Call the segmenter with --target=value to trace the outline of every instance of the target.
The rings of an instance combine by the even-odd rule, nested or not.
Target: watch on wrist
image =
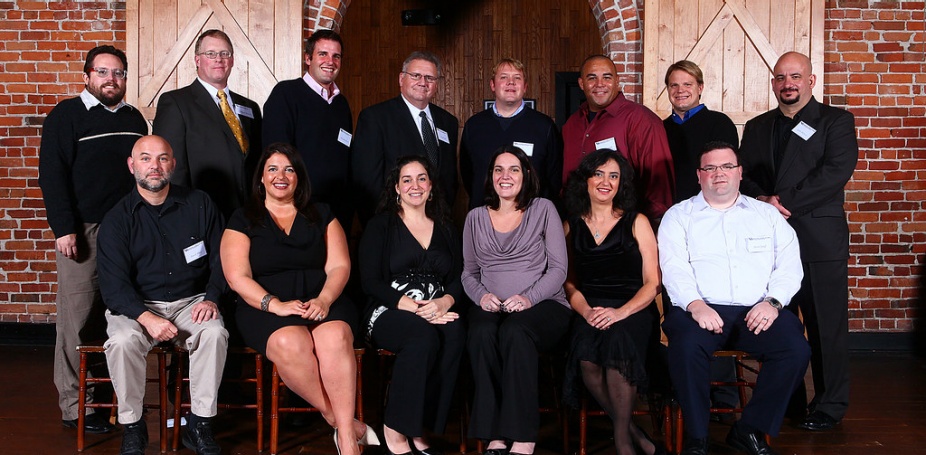
[[[773,297],[764,297],[763,301],[767,302],[773,307],[779,310],[783,308],[783,305],[778,300]]]
[[[269,311],[269,306],[270,302],[273,298],[277,298],[277,297],[273,295],[268,293],[261,299],[260,306],[261,311],[265,312]]]

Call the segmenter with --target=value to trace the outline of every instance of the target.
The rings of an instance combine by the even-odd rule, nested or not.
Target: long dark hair
[[[539,180],[529,158],[523,150],[517,147],[509,145],[505,145],[497,149],[490,159],[484,187],[485,203],[491,210],[498,210],[500,204],[500,200],[497,192],[494,187],[493,179],[494,169],[497,158],[501,155],[506,153],[511,154],[519,160],[523,175],[521,188],[516,198],[516,210],[524,210],[530,205],[531,201],[539,195]]]
[[[291,144],[277,142],[269,145],[265,148],[260,158],[252,180],[252,195],[245,207],[245,215],[252,226],[263,224],[265,209],[264,203],[266,196],[266,192],[261,180],[266,163],[273,154],[281,154],[289,160],[296,174],[297,180],[296,187],[293,198],[293,203],[298,213],[304,216],[313,224],[321,220],[311,201],[311,186],[305,164],[300,154]]]
[[[449,210],[443,196],[439,183],[435,178],[435,173],[432,166],[426,157],[419,155],[405,155],[398,158],[395,165],[387,175],[377,208],[377,213],[384,212],[398,214],[402,211],[401,205],[396,202],[397,194],[395,188],[399,180],[401,169],[411,163],[420,163],[424,168],[431,183],[430,199],[425,203],[425,215],[433,221],[442,222],[449,221]]]
[[[570,173],[565,186],[563,196],[566,207],[571,215],[584,217],[590,214],[591,208],[590,197],[588,193],[588,179],[592,177],[597,169],[609,161],[614,161],[618,164],[620,175],[620,181],[615,195],[612,201],[612,210],[624,212],[635,209],[637,200],[634,184],[634,170],[626,158],[616,151],[608,149],[601,149],[586,155],[575,170]]]

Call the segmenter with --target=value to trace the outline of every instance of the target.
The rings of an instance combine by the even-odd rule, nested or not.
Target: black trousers
[[[673,311],[666,317],[663,328],[668,338],[668,350],[670,376],[682,409],[687,437],[702,439],[708,437],[710,397],[711,360],[714,352],[729,344],[735,349],[746,351],[763,362],[753,395],[743,412],[741,422],[755,429],[773,436],[777,435],[788,405],[788,400],[797,384],[802,381],[810,359],[810,348],[803,335],[803,328],[799,319],[789,311],[780,311],[778,317],[768,330],[755,335],[746,328],[745,317],[751,307],[710,305],[724,321],[723,332],[718,334],[702,329],[687,311]]]
[[[838,420],[843,418],[847,410],[849,398],[848,308],[848,281],[847,261],[803,262],[804,276],[800,290],[792,300],[791,305],[799,305],[807,331],[812,353],[811,362],[815,394],[809,406],[810,410],[820,411]]]
[[[568,330],[572,313],[570,309],[555,301],[545,300],[524,311],[512,313],[490,313],[473,304],[468,313],[469,332],[467,344],[472,366],[475,392],[469,430],[469,437],[487,440],[502,439],[523,442],[532,442],[537,440],[539,429],[538,371],[539,354],[549,350],[561,343]]]
[[[373,346],[391,351],[396,355],[384,415],[384,424],[409,437],[423,437],[425,429],[439,434],[444,432],[459,371],[460,362],[465,344],[466,332],[460,319],[444,325],[431,324],[416,314],[403,310],[391,309],[384,312],[375,320],[372,333]]]

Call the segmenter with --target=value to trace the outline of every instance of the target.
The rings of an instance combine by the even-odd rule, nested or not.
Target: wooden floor
[[[857,455],[926,453],[926,361],[911,354],[886,353],[852,353],[852,393],[849,414],[835,430],[821,433],[812,433],[797,429],[786,422],[779,437],[773,440],[773,447],[781,454]],[[77,453],[75,430],[61,427],[56,393],[52,380],[52,350],[48,347],[0,347],[0,455]],[[216,435],[226,454],[256,454],[254,414],[241,411],[224,411],[216,418]],[[283,430],[282,454],[335,454],[330,429],[316,418],[307,428]],[[598,418],[591,421],[589,454],[611,454],[615,452],[609,436],[609,424],[606,419]],[[88,435],[88,446],[83,453],[89,455],[118,454],[121,440],[121,429],[109,435]],[[562,447],[559,427],[553,418],[544,419],[537,454],[542,455],[558,453]],[[712,424],[711,435],[712,440],[711,453],[722,454],[736,453],[722,442],[728,428],[720,424]],[[446,435],[437,441],[450,455],[459,444],[457,421],[453,422]],[[380,421],[375,390],[367,399],[367,421]],[[158,442],[154,415],[148,415],[151,438],[148,453],[157,453]],[[576,424],[573,417],[570,448],[574,452],[577,447]],[[380,449],[370,449],[367,453],[379,455]],[[645,419],[639,422],[646,428],[651,428]],[[475,445],[470,443],[470,452],[475,453]],[[182,449],[179,453],[190,454],[189,450]]]

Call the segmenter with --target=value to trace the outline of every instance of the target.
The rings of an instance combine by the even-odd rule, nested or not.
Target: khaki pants
[[[217,411],[217,393],[221,380],[227,352],[228,334],[221,317],[199,324],[192,322],[191,308],[205,298],[201,295],[170,302],[145,302],[149,311],[172,322],[178,328],[178,335],[171,341],[186,348],[190,356],[190,377],[191,411],[199,417],[213,417]],[[146,355],[157,343],[136,320],[106,311],[108,339],[104,345],[112,382],[118,401],[118,421],[123,424],[133,423],[141,419],[147,366]]]
[[[76,349],[80,345],[102,339],[105,335],[103,313],[105,309],[100,294],[97,276],[96,257],[98,224],[84,224],[84,232],[77,232],[78,259],[69,259],[60,253],[56,253],[57,278],[58,282],[56,305],[56,342],[54,358],[54,382],[59,394],[59,406],[64,420],[78,419],[78,392],[79,354]],[[87,396],[87,402],[93,402],[93,396]]]

